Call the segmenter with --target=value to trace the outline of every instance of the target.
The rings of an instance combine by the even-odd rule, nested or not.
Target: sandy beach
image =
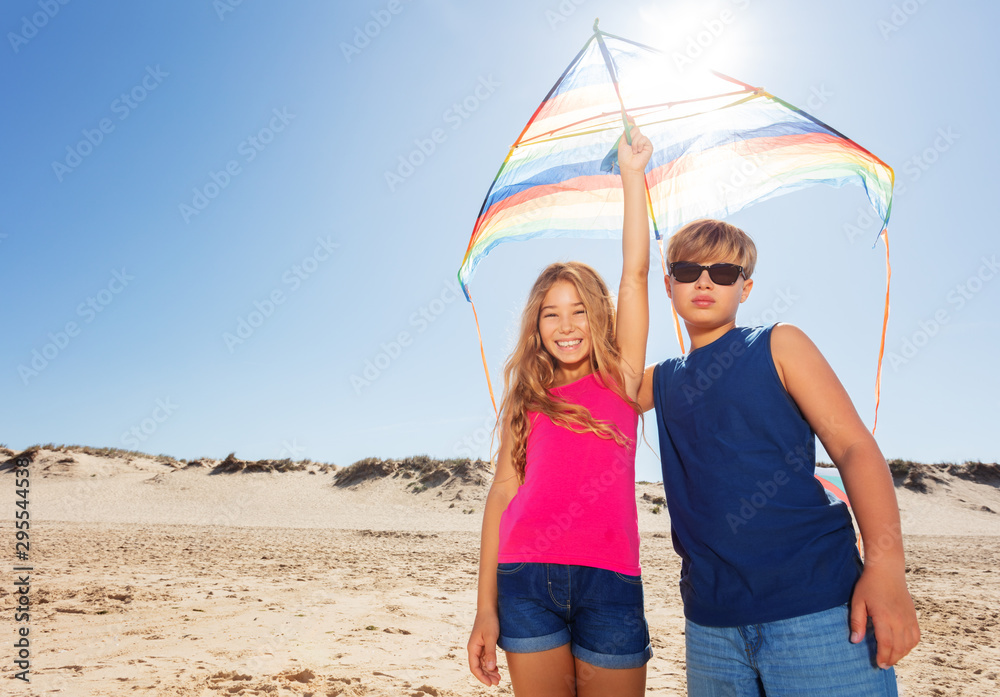
[[[482,463],[366,461],[345,469],[314,463],[247,463],[234,459],[188,463],[160,458],[40,449],[30,455],[30,684],[16,680],[12,641],[5,641],[3,669],[5,695],[425,695],[442,696],[512,694],[508,680],[493,689],[478,684],[467,670],[465,647],[474,614],[479,525],[490,474]],[[902,695],[997,695],[1000,654],[1000,472],[994,465],[913,465],[896,468],[909,582],[920,617],[923,640],[897,667]],[[649,665],[649,694],[685,695],[682,608],[676,589],[680,563],[670,544],[668,517],[658,507],[660,484],[637,483],[647,613],[655,654]],[[16,630],[14,585],[6,581],[0,588],[4,633],[10,640]],[[15,476],[10,460],[0,472],[12,502]],[[13,504],[2,520],[3,534],[14,540]],[[0,463],[15,454],[0,451]]]

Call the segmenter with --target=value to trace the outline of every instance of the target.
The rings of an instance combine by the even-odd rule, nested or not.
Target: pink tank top
[[[527,444],[525,480],[502,515],[499,531],[499,563],[522,562],[552,563],[597,567],[629,575],[640,575],[639,542],[635,496],[635,445],[638,416],[623,399],[600,383],[597,375],[593,373],[574,382],[550,390],[550,394],[587,407],[596,420],[613,423],[632,442],[626,447],[592,433],[574,433],[539,412],[528,412],[531,427]]]

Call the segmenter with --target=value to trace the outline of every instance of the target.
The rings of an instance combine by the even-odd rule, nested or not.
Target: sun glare
[[[681,82],[692,73],[704,73],[715,69],[723,72],[747,60],[745,35],[751,18],[746,12],[750,0],[736,0],[722,3],[694,3],[650,4],[640,8],[639,14],[642,24],[640,31],[641,41],[663,52],[672,79]]]

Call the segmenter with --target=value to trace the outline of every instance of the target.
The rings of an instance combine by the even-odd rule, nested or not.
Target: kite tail
[[[466,295],[473,311],[476,324],[482,360],[486,377],[492,404],[497,421],[497,425],[499,425],[499,415],[486,358],[477,314],[474,303],[466,288]],[[494,445],[497,434],[497,426],[491,431],[491,439],[489,452],[491,465],[495,468],[499,457],[498,451],[496,460],[494,460]]]
[[[685,345],[678,315],[671,300],[671,310],[676,334],[682,354],[686,353]]]
[[[466,294],[472,308],[474,315],[482,360],[489,390],[491,401],[495,414],[499,419],[499,415],[486,358],[481,332],[480,326],[478,322],[478,315],[471,297],[466,290]]]
[[[889,255],[889,247],[887,233],[887,227],[884,227],[881,234],[885,246],[886,264],[886,289],[883,320],[879,353],[875,390],[876,400],[874,420],[872,430],[873,436],[876,430],[880,397],[881,378],[884,353],[885,341],[890,310],[890,299],[889,295],[891,276],[891,267]]]
[[[663,273],[665,289],[667,292],[675,330],[682,355],[686,353],[686,349],[678,315],[672,301],[669,297],[669,283],[662,238],[658,239],[658,245]]]
[[[669,288],[668,271],[666,263],[662,237],[656,225],[655,217],[653,217],[654,229],[657,239],[657,246],[661,261],[665,290],[667,293],[678,343],[680,347],[682,355],[686,353],[686,349],[679,318],[672,301],[669,297]],[[650,200],[650,214],[652,217],[652,205]],[[647,188],[647,196],[649,196],[648,187]]]

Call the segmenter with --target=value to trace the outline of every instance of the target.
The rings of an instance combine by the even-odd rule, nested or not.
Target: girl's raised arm
[[[621,352],[626,394],[636,400],[643,375],[649,320],[648,283],[650,243],[645,180],[645,169],[653,150],[651,143],[634,124],[631,129],[632,144],[627,144],[625,136],[620,140],[618,156],[624,193],[623,252],[622,274],[618,292],[616,338]]]

